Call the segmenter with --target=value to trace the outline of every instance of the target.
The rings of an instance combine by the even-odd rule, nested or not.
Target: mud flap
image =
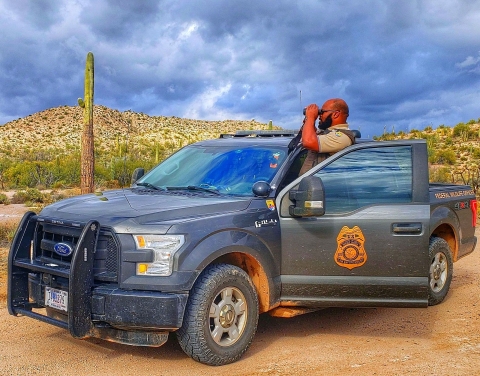
[[[100,224],[96,221],[90,221],[83,230],[73,256],[71,264],[69,284],[68,315],[68,326],[70,334],[76,338],[84,338],[92,336],[94,328],[91,318],[92,306],[91,300],[93,283],[93,272],[94,256],[96,245],[100,230]]]

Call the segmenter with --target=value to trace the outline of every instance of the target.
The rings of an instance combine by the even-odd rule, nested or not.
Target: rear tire
[[[205,364],[218,366],[234,362],[244,354],[250,345],[256,332],[258,320],[258,298],[254,287],[248,275],[241,269],[235,266],[224,264],[216,264],[208,267],[200,274],[191,291],[183,319],[183,325],[177,332],[178,341],[184,352],[195,360]]]
[[[428,304],[431,306],[441,303],[446,296],[449,290],[453,274],[453,260],[450,249],[447,242],[444,239],[436,237],[432,237],[430,240],[429,249],[429,257],[430,261],[429,274],[429,291]]]

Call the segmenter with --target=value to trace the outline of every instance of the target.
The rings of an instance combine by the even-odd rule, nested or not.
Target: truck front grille
[[[54,249],[55,245],[59,243],[63,243],[74,249],[78,243],[82,228],[54,224],[43,222],[37,222],[37,227],[34,240],[33,255],[35,259],[44,263],[54,263],[68,268],[71,262],[72,255],[67,256],[58,254]],[[99,236],[95,252],[94,267],[94,279],[102,281],[116,282],[118,273],[119,249],[113,234],[108,231],[101,230]]]

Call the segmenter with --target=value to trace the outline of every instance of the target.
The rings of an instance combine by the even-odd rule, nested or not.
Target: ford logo
[[[73,247],[70,245],[66,243],[56,243],[54,246],[54,252],[61,256],[70,256],[73,252]]]

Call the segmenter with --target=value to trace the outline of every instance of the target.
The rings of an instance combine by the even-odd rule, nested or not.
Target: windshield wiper
[[[165,189],[161,187],[156,186],[150,183],[144,182],[140,182],[142,183],[136,183],[137,186],[142,186],[150,188],[157,190],[161,190],[164,191]]]
[[[216,189],[207,188],[199,186],[190,185],[188,186],[168,187],[165,188],[168,190],[182,190],[201,191],[211,193],[218,195],[220,195],[219,191]]]

